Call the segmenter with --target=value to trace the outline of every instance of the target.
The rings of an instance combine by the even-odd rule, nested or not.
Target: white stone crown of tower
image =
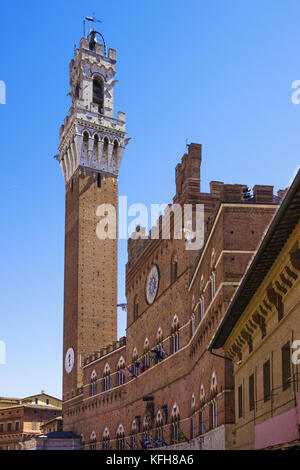
[[[116,82],[114,78],[116,71],[116,53],[115,49],[109,49],[107,57],[103,52],[103,45],[97,43],[93,44],[86,38],[81,38],[79,49],[75,49],[75,56],[70,63],[70,80],[72,105],[60,129],[60,138],[59,153],[56,157],[60,164],[65,182],[66,184],[79,166],[109,173],[117,176],[125,148],[130,139],[126,139],[125,120],[125,112],[118,111],[118,118],[114,118],[114,110],[113,93]]]

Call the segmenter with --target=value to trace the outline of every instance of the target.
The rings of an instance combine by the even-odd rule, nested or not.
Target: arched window
[[[133,365],[132,370],[134,375],[137,376],[138,376],[140,362],[139,364],[138,359],[138,354],[136,346],[133,350],[132,359]]]
[[[109,450],[110,448],[110,440],[109,431],[107,427],[106,427],[103,434],[103,450]]]
[[[122,370],[125,369],[125,362],[123,358],[124,357],[121,357],[118,364],[118,369],[117,378],[118,380],[117,385],[119,386],[124,384],[125,382],[125,376]]]
[[[179,323],[177,315],[175,315],[173,319],[173,321],[171,331],[171,353],[174,353],[178,351],[179,349]]]
[[[124,429],[122,424],[120,424],[117,431],[117,450],[121,451],[124,450],[124,442],[125,436]]]
[[[138,449],[137,440],[137,434],[138,432],[136,420],[135,419],[132,423],[131,430],[132,434],[131,435],[131,450],[136,450]]]
[[[204,316],[205,312],[205,307],[204,294],[202,294],[200,298],[200,318],[201,320]]]
[[[107,171],[108,163],[108,151],[109,141],[107,137],[104,137],[103,144],[103,148],[102,165],[102,169],[106,169]]]
[[[103,391],[106,391],[110,389],[110,369],[108,364],[107,363],[104,369],[103,376]]]
[[[90,384],[90,396],[93,396],[97,394],[97,375],[94,369],[91,375]]]
[[[191,318],[191,336],[193,336],[195,332],[195,314],[193,311]]]
[[[215,400],[213,400],[210,404],[209,410],[210,414],[210,428],[216,428],[218,424],[217,415],[217,401]]]
[[[211,274],[211,298],[213,299],[215,295],[216,291],[216,274],[214,270]]]
[[[112,160],[112,171],[116,171],[117,169],[118,151],[118,142],[119,141],[115,140],[113,145]]]
[[[211,382],[211,387],[212,391],[216,390],[217,386],[217,381],[215,372],[212,373]]]
[[[97,104],[99,113],[102,114],[104,113],[104,108],[103,110],[104,104],[104,91],[103,80],[99,77],[95,77],[93,80],[93,103]]]
[[[97,445],[96,438],[96,433],[93,431],[90,438],[90,450],[96,450]]]
[[[205,385],[201,384],[200,391],[200,400],[202,403],[205,399],[205,395],[204,386]]]
[[[94,136],[93,148],[94,160],[98,161],[99,145],[99,137],[96,133]],[[99,185],[98,187],[100,187]]]
[[[172,411],[171,422],[172,420],[171,429],[171,442],[173,443],[177,443],[179,439],[179,420],[180,420],[178,404],[177,406],[176,402],[173,406]]]
[[[89,135],[87,131],[86,130],[83,134],[82,152],[82,156],[86,158],[87,160],[88,156],[88,151],[89,139]]]
[[[157,445],[160,446],[163,444],[163,419],[161,410],[160,409],[157,413],[156,420],[156,433]]]

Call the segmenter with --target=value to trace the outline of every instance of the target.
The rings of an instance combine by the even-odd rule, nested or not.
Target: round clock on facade
[[[159,273],[159,269],[157,265],[154,265],[151,269],[148,276],[146,283],[146,299],[148,304],[152,304],[157,294],[159,283],[160,274]]]
[[[67,351],[66,353],[65,360],[65,369],[68,374],[72,371],[74,365],[75,357],[74,351],[73,348],[70,347]]]

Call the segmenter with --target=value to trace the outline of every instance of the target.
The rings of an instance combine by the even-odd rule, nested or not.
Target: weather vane
[[[96,49],[95,48],[96,40],[96,34],[100,35],[103,41],[104,47],[104,52],[106,56],[106,44],[103,36],[100,32],[96,31],[93,27],[93,30],[92,28],[87,36],[88,37],[91,49],[92,50]],[[94,23],[101,23],[103,22],[95,17],[95,11],[94,13],[93,11],[92,16],[86,16],[83,22],[84,36],[85,38],[86,36],[85,23],[86,21]]]

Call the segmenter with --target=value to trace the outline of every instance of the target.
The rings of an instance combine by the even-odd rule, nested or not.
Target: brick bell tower
[[[116,71],[116,51],[110,48],[106,54],[106,46],[98,43],[96,31],[92,31],[87,38],[81,38],[79,49],[75,49],[75,57],[71,60],[69,73],[70,79],[72,105],[60,129],[60,138],[59,153],[56,157],[60,164],[65,183],[66,192],[65,207],[65,259],[64,282],[64,323],[63,346],[63,400],[69,399],[82,384],[82,362],[84,357],[117,339],[117,239],[99,239],[95,231],[100,218],[95,214],[100,204],[113,204],[117,214],[118,196],[118,173],[125,147],[130,139],[126,139],[125,124],[125,113],[119,112],[118,117],[114,119],[113,104],[114,78]]]

